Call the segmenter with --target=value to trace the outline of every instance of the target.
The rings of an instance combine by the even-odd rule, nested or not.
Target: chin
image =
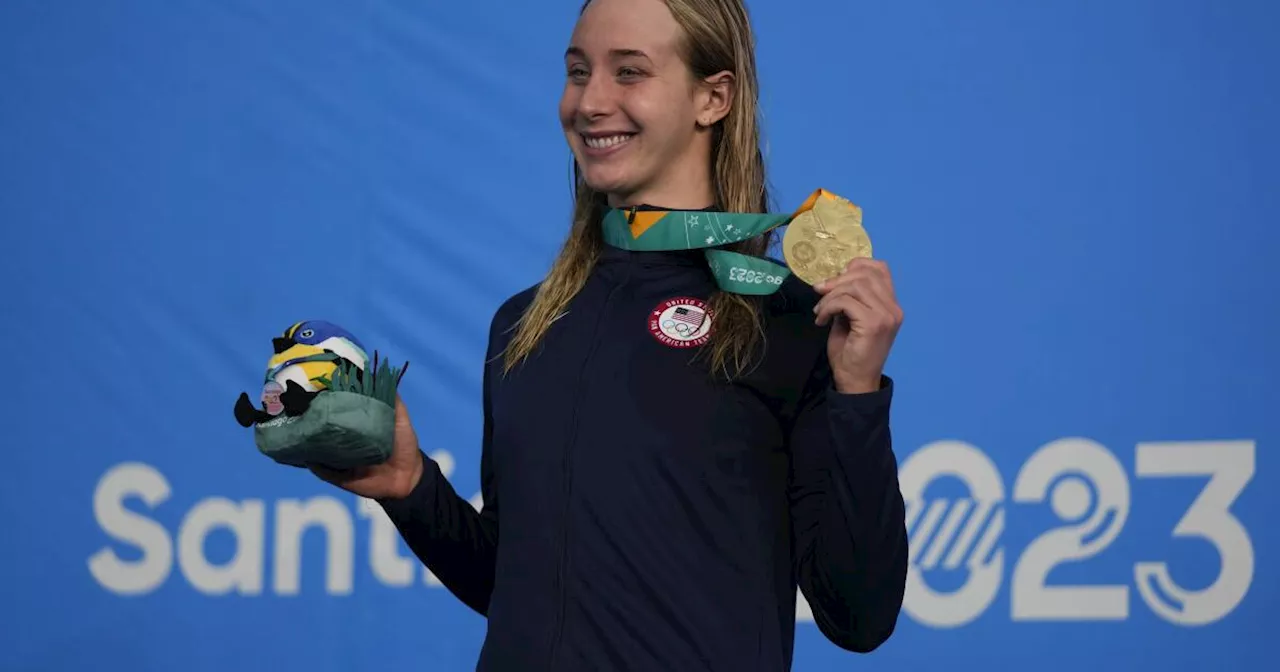
[[[622,195],[632,193],[635,189],[635,181],[628,171],[619,166],[588,165],[582,167],[582,176],[585,183],[595,191],[607,194]]]
[[[625,195],[633,193],[643,181],[644,165],[644,153],[633,138],[629,141],[613,147],[589,147],[581,135],[574,134],[570,141],[584,182],[595,191],[613,195]]]

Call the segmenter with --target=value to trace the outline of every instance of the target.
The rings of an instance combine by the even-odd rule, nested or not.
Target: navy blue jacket
[[[908,544],[888,421],[893,382],[886,376],[878,392],[844,396],[833,389],[826,351],[827,329],[814,326],[815,292],[793,278],[765,302],[768,354],[750,375],[729,385],[711,378],[707,358],[652,333],[654,313],[675,297],[707,298],[716,288],[701,252],[636,253],[607,248],[587,284],[529,361],[504,376],[502,354],[516,321],[533,297],[533,287],[504,302],[492,321],[483,383],[482,511],[478,513],[428,459],[422,480],[406,499],[381,503],[412,550],[457,598],[488,618],[488,630],[476,669],[488,671],[613,670],[772,672],[791,668],[797,585],[808,598],[820,631],[841,648],[868,653],[893,632],[904,594]]]

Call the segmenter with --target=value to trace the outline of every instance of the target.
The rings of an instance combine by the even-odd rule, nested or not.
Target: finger
[[[874,272],[889,275],[888,264],[883,260],[866,257],[858,257],[850,260],[846,265],[843,272],[849,272],[853,270],[861,268],[868,269]]]
[[[902,312],[897,302],[887,271],[887,267],[870,264],[859,264],[840,276],[836,283],[826,291],[828,296],[843,292],[849,292],[859,297],[866,303],[882,311],[893,320],[901,321]]]
[[[822,299],[815,312],[819,314],[818,325],[825,325],[831,314],[842,312],[866,332],[893,331],[901,324],[901,311],[895,303],[886,303],[886,299],[878,293],[872,280],[864,278],[845,283]],[[840,309],[831,309],[829,305],[846,298],[851,299],[865,309],[844,310],[849,304],[840,303]]]
[[[858,258],[849,262],[840,273],[815,285],[815,289],[821,293],[827,293],[844,282],[857,277],[881,277],[888,280],[887,265],[876,260]]]
[[[860,267],[875,268],[887,268],[887,263],[882,260],[869,257],[855,257],[846,264],[845,271]]]
[[[322,480],[332,484],[337,484],[343,481],[343,472],[318,465],[306,465],[309,471]]]
[[[324,481],[337,485],[350,481],[362,475],[363,471],[353,470],[341,470],[335,469],[318,464],[308,464],[307,467],[311,472]]]
[[[871,273],[853,286],[865,297],[865,301],[885,316],[895,320],[898,310],[892,290],[884,277],[878,273]]]
[[[840,295],[850,295],[871,307],[888,315],[893,315],[895,311],[894,302],[888,291],[876,275],[864,270],[856,270],[845,275],[832,287],[828,291],[823,300]]]
[[[815,322],[819,326],[827,326],[832,318],[839,315],[843,315],[853,322],[863,322],[871,318],[876,310],[851,294],[844,293],[838,295],[825,297],[819,304]]]
[[[871,308],[872,312],[858,317],[862,325],[870,330],[895,329],[903,322],[903,312],[896,300],[887,264],[878,260],[861,258],[852,260],[841,275],[821,283],[821,293],[825,294],[822,300],[841,295],[849,295]],[[820,325],[825,325],[831,317],[825,316],[815,322]],[[816,315],[823,309],[816,305],[813,311]]]
[[[876,279],[876,284],[880,287],[884,294],[891,302],[896,303],[896,289],[894,286],[892,275],[886,262],[879,260],[869,260],[868,266],[872,276]]]
[[[893,285],[892,275],[889,270],[888,264],[882,260],[867,258],[855,258],[848,263],[840,277],[865,275],[874,278],[887,289],[887,296],[896,300],[896,291]]]

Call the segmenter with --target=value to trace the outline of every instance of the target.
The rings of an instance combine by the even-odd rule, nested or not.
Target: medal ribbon
[[[715,248],[749,239],[788,223],[795,217],[812,208],[824,191],[819,189],[809,197],[800,208],[790,215],[765,213],[737,213],[697,210],[641,210],[634,208],[609,210],[603,218],[602,231],[605,243],[616,248],[635,251],[667,251],[704,249],[711,272],[722,291],[748,295],[768,295],[776,292],[791,273],[787,267],[773,260]]]

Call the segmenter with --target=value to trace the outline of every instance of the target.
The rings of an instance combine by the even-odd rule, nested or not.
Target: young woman
[[[693,220],[768,209],[757,124],[757,89],[751,28],[741,0],[589,0],[565,55],[566,81],[559,114],[578,172],[576,205],[569,239],[545,280],[507,300],[493,317],[484,376],[481,512],[472,509],[419,449],[406,409],[398,406],[396,447],[390,462],[356,473],[316,472],[344,489],[380,501],[413,551],[459,599],[489,619],[478,667],[484,670],[786,670],[792,657],[797,584],[807,598],[823,634],[851,651],[869,652],[891,636],[903,598],[908,546],[888,421],[893,382],[881,373],[902,317],[887,270],[879,261],[855,260],[841,275],[812,288],[789,276],[774,293],[739,293],[710,267],[705,249],[628,251],[617,231],[656,211],[681,211]],[[769,246],[763,235],[728,246],[737,253],[762,256]]]

